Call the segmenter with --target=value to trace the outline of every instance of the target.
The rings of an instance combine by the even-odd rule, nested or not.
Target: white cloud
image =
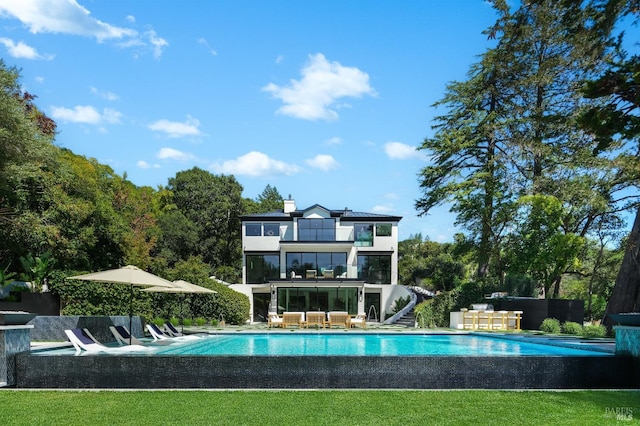
[[[160,150],[156,156],[160,159],[167,160],[187,161],[193,159],[194,157],[192,154],[165,147]]]
[[[415,159],[421,159],[423,160],[427,158],[422,152],[418,151],[416,147],[398,142],[389,142],[384,145],[384,149],[387,156],[392,159],[399,159],[401,160],[414,158]]]
[[[136,18],[132,15],[127,15],[125,18],[126,21],[133,24],[134,23],[136,22]]]
[[[233,160],[224,161],[222,164],[216,164],[212,165],[212,169],[218,173],[251,176],[280,175],[292,175],[299,172],[299,167],[295,165],[285,163],[271,158],[265,154],[257,151],[252,151]]]
[[[198,136],[202,134],[198,128],[200,124],[199,120],[188,116],[186,121],[182,123],[180,122],[174,122],[164,119],[159,120],[150,124],[148,128],[154,131],[164,133],[170,138],[178,138],[190,136]]]
[[[142,35],[135,29],[116,26],[94,18],[89,10],[82,6],[75,0],[0,0],[0,15],[18,19],[34,34],[44,33],[65,34],[95,38],[99,43],[110,40],[118,41],[120,47],[142,46],[146,48],[151,47],[154,57],[158,58],[164,49],[168,45],[167,41],[157,36],[154,30],[148,30]],[[125,18],[129,24],[135,24],[135,18],[130,15]]]
[[[166,40],[162,38],[157,36],[157,33],[153,30],[149,30],[145,32],[145,36],[149,41],[149,42],[153,47],[153,55],[156,59],[160,58],[164,49],[170,44]]]
[[[16,58],[33,59],[44,59],[49,60],[53,59],[53,55],[46,55],[44,56],[39,54],[36,49],[26,44],[22,41],[16,43],[12,40],[8,38],[0,38],[0,44],[3,44],[7,49],[8,54],[12,57]]]
[[[320,154],[312,158],[306,160],[306,163],[312,167],[325,171],[328,171],[337,168],[340,164],[330,155],[324,155]]]
[[[200,44],[204,45],[207,49],[211,55],[215,56],[217,55],[217,51],[215,49],[211,48],[209,44],[205,38],[200,38],[196,41]]]
[[[103,109],[102,114],[92,106],[77,106],[72,109],[53,106],[51,115],[53,119],[57,119],[70,122],[90,124],[98,124],[105,123],[116,124],[120,123],[121,113],[113,109],[107,108]]]
[[[93,87],[90,87],[90,89],[91,93],[99,97],[110,101],[114,101],[119,99],[118,95],[109,91],[99,90]]]
[[[301,70],[302,79],[298,80],[291,80],[289,86],[283,87],[270,83],[261,90],[271,93],[273,97],[282,100],[284,105],[276,111],[279,113],[301,119],[314,120],[320,119],[329,120],[335,119],[339,116],[335,110],[341,106],[337,101],[347,97],[358,98],[364,95],[375,96],[375,91],[369,84],[369,75],[354,67],[346,67],[337,62],[328,62],[324,55],[319,53],[314,55],[310,55],[309,60]]]
[[[342,143],[341,138],[337,137],[333,137],[323,142],[327,145],[338,145]]]
[[[27,26],[32,33],[54,33],[69,34],[94,37],[100,42],[109,39],[117,39],[136,36],[137,32],[131,29],[118,27],[105,23],[92,17],[89,11],[82,6],[78,4],[76,0],[49,0],[45,1],[37,0],[0,0],[0,12],[14,17]]]
[[[377,205],[372,208],[372,212],[380,214],[388,214],[393,212],[394,210],[393,205],[389,204],[386,204],[382,205]]]

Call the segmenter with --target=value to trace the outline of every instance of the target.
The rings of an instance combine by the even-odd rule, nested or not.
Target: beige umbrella
[[[130,265],[116,269],[108,270],[65,278],[97,282],[110,283],[121,283],[130,285],[130,322],[129,327],[130,333],[133,333],[132,327],[133,293],[133,286],[150,287],[171,287],[173,284],[169,281],[155,275],[142,270],[135,266]]]
[[[193,284],[183,280],[177,280],[172,282],[172,287],[151,287],[143,289],[142,291],[150,292],[171,293],[194,294],[214,294],[218,292],[204,287]],[[182,311],[182,305],[181,307],[181,313]]]

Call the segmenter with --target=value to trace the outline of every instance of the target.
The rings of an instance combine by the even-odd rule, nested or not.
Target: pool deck
[[[402,356],[215,356],[151,356],[143,355],[113,356],[33,356],[27,352],[17,356],[17,388],[115,389],[640,389],[640,359],[624,356],[611,356],[615,349],[614,339],[581,339],[571,336],[544,335],[525,332],[521,333],[476,332],[442,329],[419,329],[371,324],[365,329],[270,329],[262,324],[252,325],[217,327],[186,327],[185,333],[205,332],[219,334],[254,333],[353,333],[462,334],[489,335],[493,337],[590,349],[603,352],[603,356]],[[33,349],[67,344],[59,342],[34,342]]]

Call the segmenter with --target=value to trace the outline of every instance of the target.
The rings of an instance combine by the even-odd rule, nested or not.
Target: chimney
[[[292,198],[291,200],[291,195],[289,195],[289,199],[285,200],[284,201],[284,213],[287,214],[296,211],[296,207],[295,202]]]

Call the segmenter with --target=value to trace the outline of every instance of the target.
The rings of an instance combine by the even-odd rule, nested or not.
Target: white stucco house
[[[407,295],[407,291],[398,284],[398,223],[402,217],[372,213],[355,212],[348,209],[332,210],[316,204],[304,209],[298,209],[293,199],[286,199],[282,210],[261,214],[242,216],[242,243],[243,251],[242,284],[234,284],[232,288],[247,295],[251,302],[251,322],[266,321],[268,312],[303,311],[346,311],[351,314],[366,313],[371,321],[382,321],[396,299]]]

